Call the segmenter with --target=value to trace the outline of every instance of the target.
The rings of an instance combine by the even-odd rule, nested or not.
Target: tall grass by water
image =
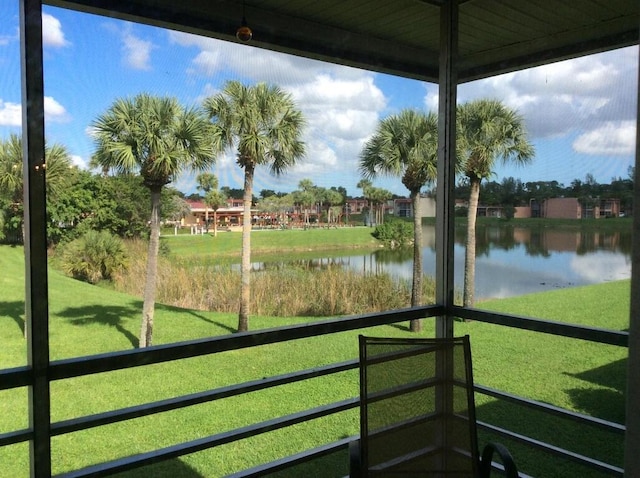
[[[267,271],[256,271],[252,276],[251,293],[252,313],[265,316],[294,317],[324,317],[359,314],[405,307],[410,305],[411,285],[409,281],[393,277],[388,274],[364,274],[327,262],[320,265],[307,266],[304,260],[296,265],[271,268]],[[239,307],[240,287],[240,272],[229,266],[217,266],[208,261],[203,266],[193,261],[183,261],[172,252],[159,259],[157,301],[164,304],[185,308],[219,312],[237,312]],[[116,290],[142,296],[144,283],[139,279],[145,275],[146,259],[146,245],[139,241],[128,242],[130,261],[129,269],[114,278],[113,284]],[[435,284],[432,278],[426,278],[423,282],[423,303],[433,303],[435,296]],[[172,241],[169,246],[171,252],[177,241]]]

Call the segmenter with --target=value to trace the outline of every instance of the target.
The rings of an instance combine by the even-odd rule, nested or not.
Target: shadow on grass
[[[123,326],[123,318],[139,313],[143,305],[139,302],[134,302],[129,306],[114,306],[94,305],[79,307],[69,307],[61,311],[57,314],[61,317],[68,318],[72,324],[79,325],[85,325],[95,323],[113,327],[120,333],[124,335],[134,348],[139,346],[139,338]]]
[[[222,329],[226,330],[230,333],[236,333],[238,329],[228,326],[228,325],[218,321],[213,320],[202,315],[194,311],[189,311],[189,314],[197,318],[213,325],[215,325],[221,328]]]
[[[627,358],[623,358],[602,366],[576,374],[572,374],[572,376],[588,382],[616,390],[622,393],[626,387]]]
[[[624,393],[626,386],[627,359],[623,358],[602,366],[576,374],[569,374],[574,377],[605,388],[582,388],[566,390],[576,408],[593,416],[618,423],[625,423],[625,400]]]
[[[20,329],[22,335],[24,335],[25,325],[25,301],[13,301],[11,302],[0,302],[0,316],[5,316],[9,317],[14,320]]]
[[[165,461],[138,469],[125,472],[113,475],[116,478],[196,478],[206,478],[187,464],[176,458],[171,460]]]
[[[410,330],[410,329],[409,325],[400,323],[393,323],[388,325],[395,328],[401,331],[405,332],[409,332]]]
[[[302,477],[325,478],[332,478],[342,476],[347,476],[349,473],[349,458],[347,450],[341,450],[336,452],[317,458],[309,462],[298,464],[286,469],[263,474],[262,476],[270,478],[298,478]]]
[[[493,400],[477,407],[477,419],[555,446],[617,466],[622,466],[623,436],[588,425],[548,414],[506,401]],[[588,469],[572,461],[546,453],[538,449],[514,442],[481,429],[479,433],[480,449],[489,441],[501,442],[508,447],[513,456],[520,471],[528,475],[549,478],[573,476],[579,476],[583,478],[598,478],[605,475],[596,471]],[[602,410],[598,410],[597,416],[602,415]]]

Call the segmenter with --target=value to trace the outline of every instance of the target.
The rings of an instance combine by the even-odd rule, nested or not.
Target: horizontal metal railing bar
[[[3,369],[0,369],[0,390],[29,386],[32,382],[33,378],[31,368],[27,366],[23,366],[19,367]]]
[[[535,318],[496,313],[478,309],[456,306],[452,306],[450,311],[452,315],[460,318],[473,320],[543,333],[612,345],[628,347],[628,332],[598,328]]]
[[[524,435],[509,431],[500,427],[483,422],[477,421],[478,428],[486,430],[506,438],[546,452],[580,464],[588,468],[596,470],[614,476],[623,477],[625,471],[621,468],[565,449],[532,438]]]
[[[560,407],[526,398],[480,385],[476,384],[474,390],[479,393],[537,410],[548,414],[557,416],[602,429],[609,432],[624,435],[626,428],[624,425],[602,419],[571,411]]]
[[[422,345],[411,346],[407,345],[401,349],[388,352],[372,354],[368,352],[363,362],[366,366],[388,362],[430,353],[437,349],[435,345],[427,348]]]
[[[433,388],[437,385],[442,385],[446,381],[435,377],[430,377],[426,379],[405,383],[373,392],[368,392],[366,395],[366,399],[368,403],[373,403],[422,390]]]
[[[14,444],[30,440],[33,438],[33,430],[29,429],[23,429],[1,434],[0,435],[0,447]]]
[[[210,390],[125,408],[53,423],[51,427],[51,435],[54,436],[94,427],[128,420],[221,399],[265,389],[279,385],[283,385],[358,368],[358,359],[338,363],[241,383]]]
[[[428,306],[288,326],[178,343],[51,362],[49,380],[56,380],[182,359],[226,351],[358,329],[445,314],[443,306]],[[284,424],[269,428],[271,420],[203,439],[90,467],[63,475],[67,478],[74,476],[105,476],[194,452],[290,425]],[[522,329],[620,346],[628,346],[628,333],[537,319],[500,314],[474,309],[452,307],[453,316]],[[168,400],[52,424],[52,435],[70,432],[202,402],[210,400],[199,393]],[[512,439],[579,462],[583,465],[622,477],[620,468],[490,425],[479,422],[479,426]],[[32,373],[30,367],[18,367],[0,370],[0,390],[31,385]],[[26,429],[0,435],[0,446],[29,440],[32,436],[32,430]],[[522,398],[477,385],[478,392],[518,402]],[[586,416],[585,421],[618,432],[623,432],[624,426]],[[572,412],[541,404],[545,412],[572,417]],[[302,417],[296,423],[317,418],[302,411]],[[524,405],[538,407],[534,402],[524,399]],[[247,383],[229,387],[231,388],[252,387]],[[357,407],[358,400],[354,399],[348,408]],[[341,402],[326,406],[330,410]],[[325,416],[342,410],[324,412]],[[226,393],[220,390],[202,393]],[[582,416],[575,414],[577,420],[583,420]],[[273,387],[279,377],[271,377],[274,381]]]
[[[409,320],[430,317],[444,313],[444,306],[428,306],[333,319],[240,333],[156,346],[61,360],[50,362],[49,377],[51,381],[159,363],[257,346],[354,330]]]
[[[279,429],[358,407],[359,403],[359,398],[351,398],[345,400],[264,421],[211,436],[175,445],[161,449],[135,455],[91,466],[56,476],[60,478],[83,478],[90,477],[94,478],[108,476],[121,472],[127,471],[193,453]]]
[[[248,478],[261,477],[273,473],[287,469],[342,450],[347,450],[350,443],[358,438],[353,436],[311,449],[286,457],[248,469],[237,472],[226,476],[226,478]]]

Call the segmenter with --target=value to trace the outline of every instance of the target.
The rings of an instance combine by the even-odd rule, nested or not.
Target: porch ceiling
[[[447,0],[208,0],[48,0],[48,4],[151,24],[237,42],[234,34],[244,14],[255,35],[250,45],[327,61],[434,82],[438,79],[439,33],[439,6]],[[459,0],[459,81],[463,82],[524,68],[637,43],[640,3],[634,0]]]

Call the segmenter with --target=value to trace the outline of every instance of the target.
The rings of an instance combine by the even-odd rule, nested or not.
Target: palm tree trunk
[[[470,183],[470,190],[468,211],[467,234],[465,254],[464,277],[463,305],[466,307],[473,307],[474,303],[475,279],[476,238],[476,221],[481,179],[477,178],[471,178]]]
[[[214,210],[214,237],[217,237],[217,210],[218,209]]]
[[[161,187],[155,187],[151,189],[151,207],[150,234],[145,282],[143,301],[143,308],[141,329],[139,341],[139,347],[141,348],[153,345],[152,344],[153,324],[154,314],[157,274],[157,268],[159,247],[160,225],[159,218]]]
[[[414,307],[421,305],[422,299],[422,277],[423,273],[422,268],[422,225],[420,205],[420,198],[419,191],[411,191],[411,197],[413,205],[414,233],[413,260],[413,274],[411,300],[411,306]],[[414,319],[410,321],[410,332],[420,332],[422,329],[422,323],[421,319]]]
[[[249,325],[250,296],[251,292],[250,287],[251,257],[251,232],[252,220],[251,213],[252,193],[254,165],[245,165],[244,194],[243,200],[244,204],[244,209],[242,235],[241,283],[241,293],[238,326],[238,332],[248,331]]]

